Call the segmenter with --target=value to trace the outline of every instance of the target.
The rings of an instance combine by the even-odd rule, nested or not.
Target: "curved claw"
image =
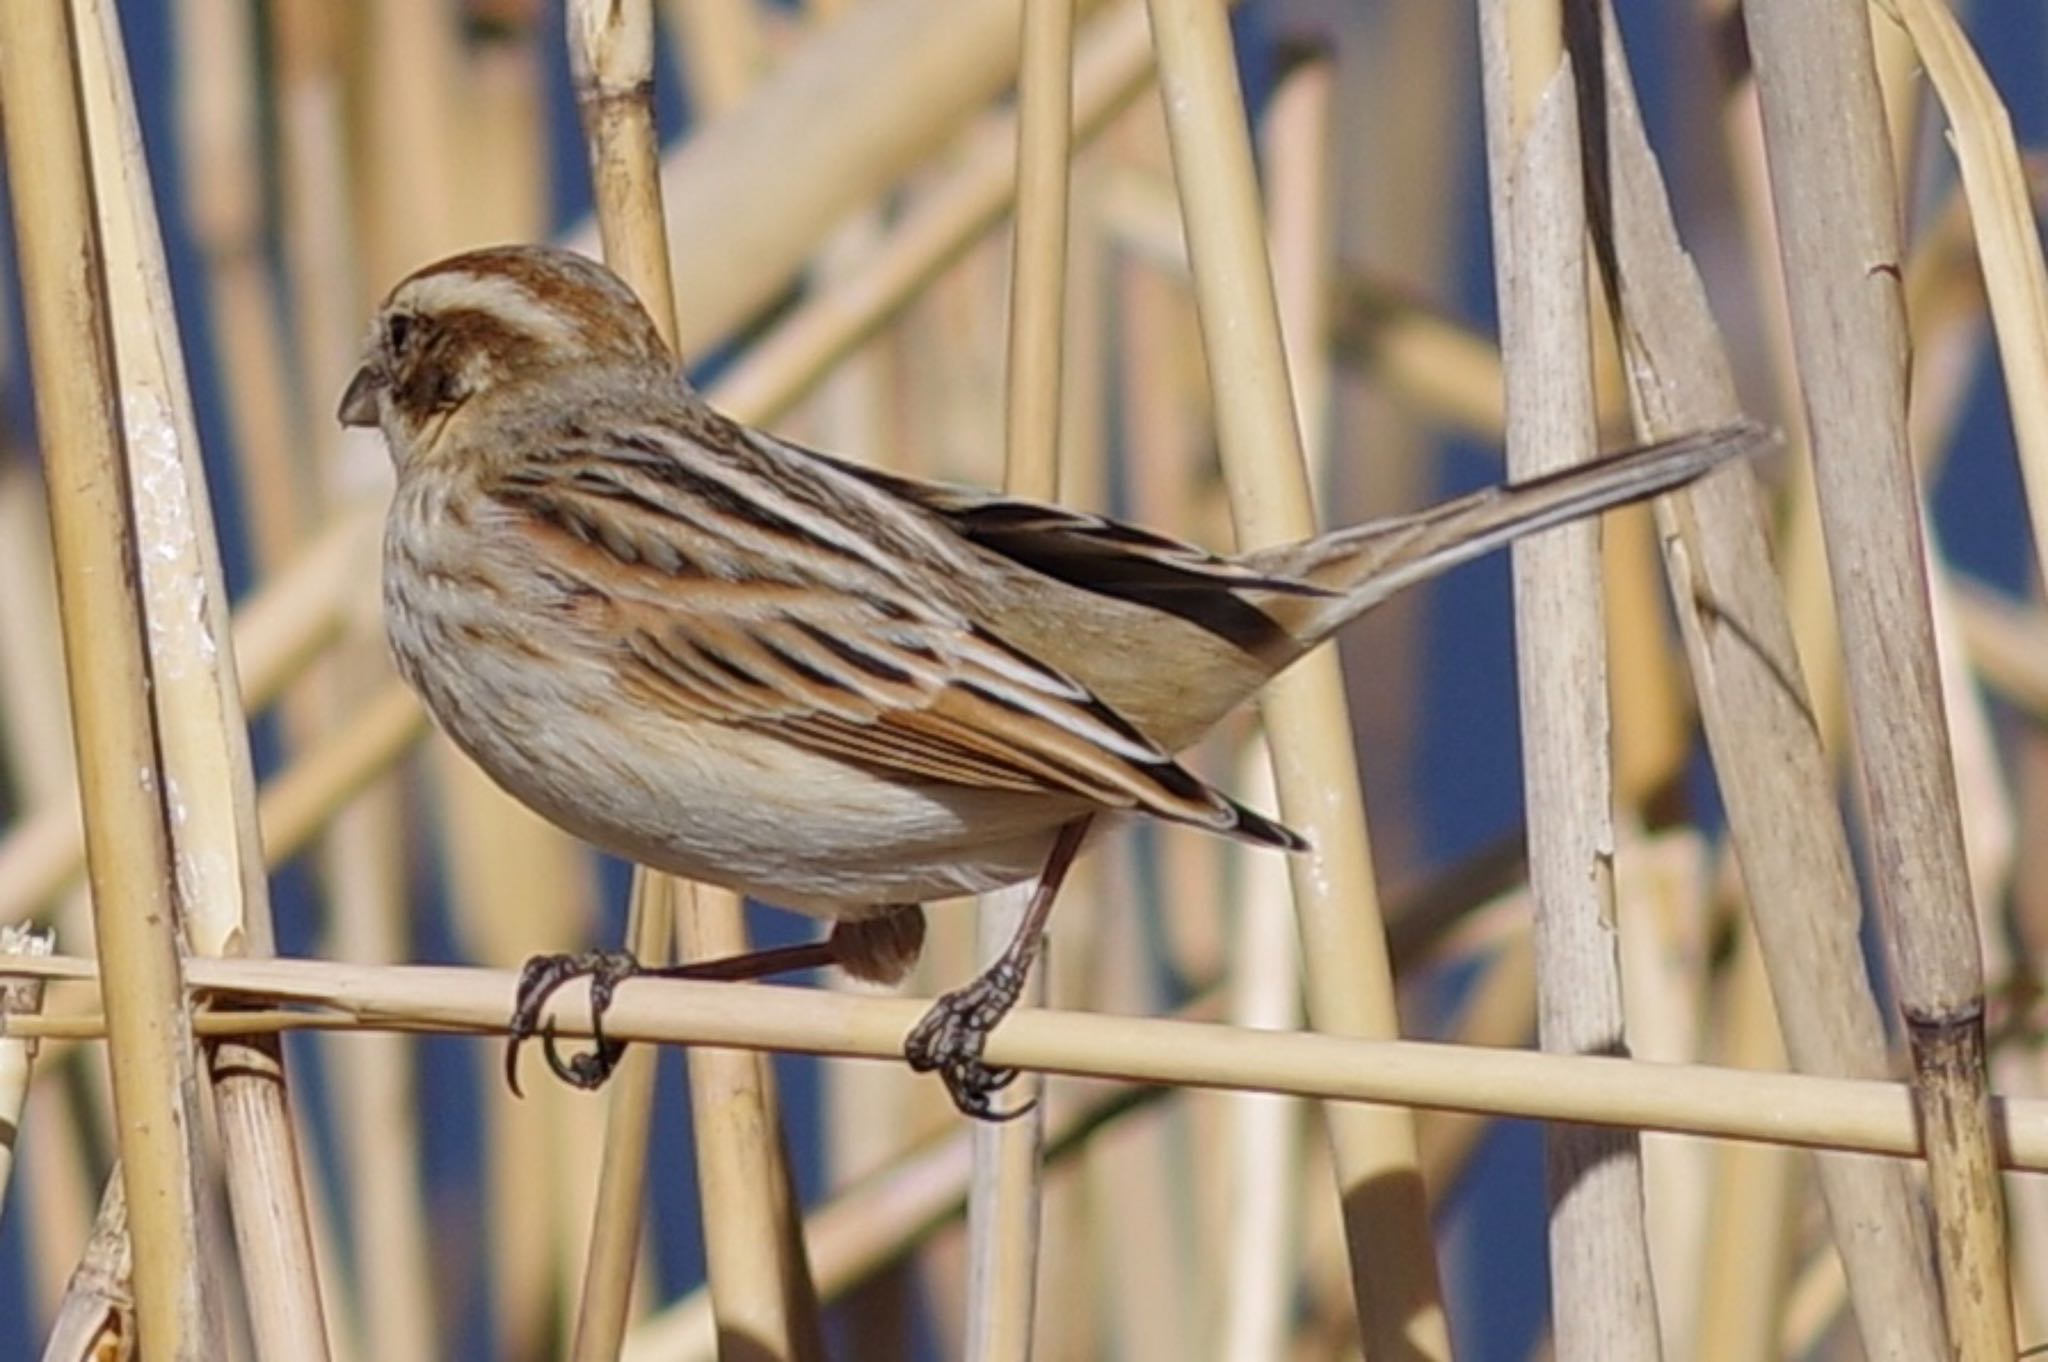
[[[941,998],[905,1040],[904,1055],[916,1072],[937,1072],[957,1110],[973,1118],[996,1122],[1013,1120],[1028,1113],[1036,1103],[1028,1101],[1012,1111],[994,1111],[990,1098],[1012,1085],[1020,1075],[1016,1068],[991,1068],[980,1061],[989,1030],[1001,1017],[1012,1000],[999,986],[980,980],[967,988]]]
[[[625,1048],[623,1043],[597,1035],[592,1049],[564,1056],[559,1046],[559,1035],[551,1022],[542,1032],[544,1054],[551,1071],[565,1084],[579,1089],[592,1090],[602,1086],[616,1067],[618,1058]]]
[[[956,1108],[967,1116],[997,1124],[1008,1123],[1029,1114],[1037,1105],[1037,1098],[1029,1099],[1013,1109],[998,1111],[993,1108],[991,1098],[1013,1082],[1018,1075],[1016,1070],[989,1070],[973,1060],[947,1066],[940,1076]]]
[[[641,970],[632,956],[613,952],[590,952],[578,955],[539,955],[526,961],[516,989],[505,1060],[506,1081],[514,1096],[524,1096],[517,1075],[517,1060],[524,1042],[540,1034],[550,1069],[562,1081],[583,1089],[599,1088],[614,1069],[625,1046],[604,1036],[601,1017],[618,982]],[[546,1003],[565,985],[580,977],[590,978],[593,1050],[564,1058],[552,1019],[543,1025],[541,1019]]]
[[[527,1038],[514,1033],[508,1040],[504,1058],[504,1075],[508,1088],[515,1098],[523,1099],[524,1094],[518,1077],[517,1061],[520,1051]]]

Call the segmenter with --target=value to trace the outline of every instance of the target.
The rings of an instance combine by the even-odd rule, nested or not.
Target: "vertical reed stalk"
[[[451,12],[438,7],[372,0],[326,17],[359,47],[367,97],[353,103],[355,151],[338,206],[352,214],[350,234],[361,255],[346,282],[377,289],[457,243],[455,113],[460,86]],[[329,1045],[328,1056],[337,1078],[343,1176],[337,1197],[351,1208],[359,1227],[352,1254],[365,1350],[381,1362],[425,1362],[440,1352],[438,1329],[448,1326],[438,1307],[423,1182],[417,1046],[406,1036],[372,1036]],[[397,781],[384,781],[348,803],[321,839],[319,866],[328,915],[326,950],[346,960],[378,962],[405,958],[410,927],[401,844],[405,813]],[[504,1197],[483,1257],[498,1300],[498,1338],[509,1351],[530,1345],[547,1302],[536,1271],[519,1269],[546,1249],[536,1221],[537,1198]],[[388,660],[372,607],[355,614],[314,693],[314,718],[336,724],[366,690],[375,709],[388,702]],[[461,834],[468,825],[459,797],[445,797],[439,810],[450,852],[451,912],[459,921],[469,895]],[[486,1118],[486,1177],[516,1161],[503,1150],[503,1123]],[[352,298],[347,324],[352,340],[360,338],[365,300]],[[321,395],[319,422],[331,428],[332,391]],[[374,485],[382,492],[385,460],[378,460]],[[342,439],[330,447],[345,459],[352,446]],[[329,294],[301,298],[308,309]],[[305,360],[328,352],[308,346]],[[341,491],[341,467],[329,471]],[[319,322],[308,312],[301,331]],[[323,251],[344,244],[323,239]]]
[[[1861,784],[1869,809],[1875,873],[1914,1065],[1915,1092],[1924,1127],[1950,1345],[1965,1362],[2013,1356],[2014,1342],[2001,1198],[1990,1134],[1981,967],[1936,657],[1915,479],[1906,440],[1906,356],[1894,170],[1872,59],[1868,9],[1849,0],[1824,0],[1794,9],[1746,3],[1797,356],[1847,673]]]
[[[691,300],[689,312],[678,319],[678,347],[685,355],[706,346],[774,300],[809,257],[822,233],[945,142],[967,113],[984,105],[1008,84],[1016,67],[1019,33],[1015,0],[877,0],[853,7],[840,20],[808,31],[747,102],[693,138],[662,169],[670,244],[680,295]],[[1100,0],[1078,0],[1081,13],[1092,10]]]
[[[1875,1077],[1888,1073],[1885,1040],[1859,944],[1860,910],[1828,766],[1812,722],[1786,612],[1766,546],[1751,469],[1736,465],[1700,481],[1660,509],[1666,566],[1738,858],[1793,1063],[1803,1072]],[[1607,159],[1590,161],[1595,240],[1619,314],[1639,433],[1658,436],[1726,421],[1739,411],[1731,370],[1698,276],[1677,237],[1663,181],[1645,135],[1610,4],[1574,0],[1567,12],[1567,37],[1577,69],[1603,77],[1582,124]],[[1901,1361],[1939,1355],[1938,1304],[1926,1231],[1904,1172],[1897,1166],[1829,1156],[1817,1160],[1835,1239],[1847,1267],[1862,1340],[1870,1357]]]
[[[1459,217],[1470,199],[1461,186],[1471,130],[1469,62],[1473,5],[1335,5],[1339,83],[1332,155],[1337,181],[1333,208],[1337,258],[1400,279],[1404,307],[1414,295],[1441,297],[1454,293],[1461,268]],[[1331,519],[1406,511],[1429,501],[1442,466],[1427,418],[1401,399],[1404,387],[1389,370],[1394,351],[1389,348],[1362,365],[1344,367],[1335,378],[1337,446],[1369,455],[1340,461],[1332,481]],[[1372,685],[1354,688],[1352,718],[1364,787],[1405,791],[1426,758],[1420,749],[1427,701],[1428,597],[1426,589],[1398,594],[1347,627],[1338,645],[1341,657],[1371,667]],[[1399,798],[1377,800],[1371,815],[1376,868],[1384,876],[1399,876],[1422,855],[1420,801]],[[1431,361],[1418,368],[1439,382],[1468,372],[1462,364]],[[1501,395],[1497,371],[1474,387],[1497,409]]]
[[[1247,548],[1307,536],[1314,518],[1279,329],[1242,99],[1225,10],[1196,0],[1150,0],[1154,40],[1215,402],[1218,434],[1240,538]],[[1311,1020],[1321,1029],[1354,1035],[1393,1036],[1398,1025],[1340,674],[1328,653],[1306,659],[1267,687],[1265,705],[1283,814],[1314,846],[1290,865],[1303,933]],[[1328,1107],[1326,1111],[1345,1214],[1355,1290],[1369,1354],[1447,1357],[1451,1351],[1437,1286],[1426,1193],[1420,1182],[1412,1116],[1392,1109]],[[1400,1247],[1369,1254],[1368,1245]]]
[[[203,257],[210,317],[222,363],[233,379],[222,384],[242,491],[241,517],[258,566],[267,570],[283,564],[304,534],[314,505],[313,470],[295,433],[278,307],[268,278],[259,119],[255,116],[258,84],[255,10],[231,0],[177,0],[179,126],[188,218]]]
[[[1276,302],[1305,456],[1318,476],[1329,462],[1332,379],[1328,345],[1333,226],[1331,173],[1337,68],[1328,54],[1300,60],[1272,95],[1260,143],[1270,170],[1269,215]],[[1214,1237],[1221,1240],[1219,1287],[1223,1295],[1212,1355],[1220,1359],[1281,1356],[1286,1350],[1301,1263],[1298,1238],[1305,1106],[1296,1099],[1243,1094],[1228,1101],[1222,1138],[1226,1194]],[[1285,863],[1256,851],[1238,856],[1236,919],[1227,958],[1233,1022],[1289,1030],[1301,1026],[1299,939],[1290,918]],[[1252,743],[1239,763],[1253,807],[1270,807],[1274,797],[1271,758],[1263,743]]]
[[[692,1123],[697,1153],[709,1287],[723,1355],[771,1362],[821,1362],[825,1355],[821,1324],[785,1149],[779,1105],[766,1054],[697,1046],[688,1052]],[[699,900],[680,904],[676,935],[683,959],[709,959],[743,953],[749,946],[735,902],[727,894],[731,912],[703,902],[701,886],[689,885]]]
[[[0,979],[0,1215],[4,1213],[16,1161],[15,1152],[38,1043],[31,1039],[5,1036],[7,1018],[40,1013],[45,989],[43,981],[34,979]],[[47,956],[54,949],[54,935],[9,924],[0,928],[0,962],[10,957]]]
[[[172,870],[152,716],[127,473],[111,360],[104,282],[83,128],[78,54],[68,7],[42,3],[0,10],[0,100],[9,108],[5,138],[37,409],[49,482],[74,730],[109,1027],[115,1099],[134,1250],[139,1338],[153,1358],[218,1358],[225,1350],[220,1308],[205,1274],[212,1259],[204,1234],[190,1018],[180,976]]]
[[[1610,722],[1598,523],[1580,522],[1513,545],[1516,638],[1539,995],[1539,1039],[1544,1049],[1566,1053],[1626,1053],[1614,888]],[[1506,4],[1481,5],[1489,175],[1506,385],[1508,469],[1519,480],[1585,460],[1596,446],[1575,82],[1570,58],[1557,58],[1554,27],[1546,43],[1513,43]],[[1662,1351],[1646,1239],[1640,1139],[1634,1132],[1553,1126],[1546,1133],[1549,1174],[1552,1318],[1557,1350],[1569,1358],[1656,1359]],[[1546,44],[1554,66],[1516,58]]]
[[[0,847],[0,884],[14,882],[8,849],[29,825],[60,826],[76,853],[70,860],[82,868],[83,848],[45,493],[24,459],[0,459],[0,641],[0,735],[9,777],[7,792],[19,814]],[[79,1056],[86,1092],[68,1101],[39,1101],[27,1106],[26,1127],[18,1133],[23,1177],[38,1189],[18,1212],[29,1269],[25,1291],[39,1319],[48,1319],[63,1293],[76,1246],[86,1240],[100,1178],[86,1167],[93,1113],[108,1105],[104,1049]],[[92,930],[88,897],[79,891],[51,910],[58,935],[78,950],[91,949]],[[21,916],[0,904],[0,924]]]
[[[274,944],[246,727],[235,669],[224,581],[170,288],[117,17],[107,0],[75,0],[73,10],[83,78],[85,115],[107,271],[113,347],[130,459],[159,754],[170,805],[169,833],[185,935],[190,948],[202,954],[269,954]],[[277,1037],[211,1043],[206,1047],[254,1343],[265,1356],[324,1357],[326,1329]]]
[[[766,68],[768,55],[760,10],[755,0],[683,0],[663,5],[671,21],[673,43],[695,119],[700,127],[740,104]]]
[[[691,1098],[715,1310],[722,1326],[770,1358],[822,1357],[822,1340],[802,1248],[771,1072],[766,1057],[749,1052],[697,1049],[690,1054]],[[598,221],[607,262],[643,297],[665,338],[675,344],[677,314],[663,216],[652,99],[654,33],[651,0],[579,0],[567,13],[579,105],[588,138]],[[605,1309],[610,1317],[579,1324],[579,1356],[610,1356],[623,1332],[624,1284],[593,1279],[607,1263],[615,1276],[630,1269],[639,1223],[637,1209],[596,1227],[586,1302]],[[686,960],[744,953],[747,935],[738,895],[704,886],[678,886],[679,939]],[[645,1178],[625,1165],[644,1165],[649,1102],[633,1089],[653,1082],[653,1052],[646,1050],[629,1081],[606,1134],[607,1165],[615,1186],[606,1213],[617,1215],[625,1191]],[[669,894],[651,889],[633,896],[643,912],[634,928],[633,947],[647,958],[666,957]]]
[[[653,16],[646,0],[622,5],[578,1],[567,9],[567,41],[589,153],[596,210],[606,260],[646,302],[660,332],[674,344],[675,306],[655,175],[658,147],[652,112]],[[571,1352],[581,1362],[616,1356],[625,1331],[640,1243],[647,1177],[646,1164],[658,1054],[649,1046],[627,1053],[610,1083],[598,1191]],[[672,956],[677,895],[669,878],[635,867],[627,929],[629,949],[641,960],[661,964]]]
[[[1016,217],[1009,294],[1005,488],[1023,498],[1050,500],[1058,495],[1073,84],[1073,0],[1029,0],[1022,6],[1016,156]],[[969,1301],[967,1356],[992,1362],[1021,1361],[1031,1356],[1041,1213],[1039,1154],[1044,1129],[1043,1080],[1027,1074],[1011,1090],[1010,1100],[1032,1104],[1024,1117],[998,1125],[980,1124],[974,1133],[975,1173],[969,1207]],[[1028,885],[984,896],[978,908],[978,956],[987,961],[1003,950],[1021,922],[1033,892]],[[1043,1005],[1049,962],[1042,959],[1024,1002]]]
[[[1717,1358],[1766,1357],[1774,1352],[1794,1271],[1793,1213],[1802,1170],[1792,1150],[1731,1142],[1715,1151],[1703,1269],[1692,1356],[1702,1362]],[[1786,1058],[1756,933],[1745,928],[1738,939],[1719,1007],[1727,1022],[1722,1031],[1727,1051],[1718,1058],[1751,1069],[1782,1070]]]

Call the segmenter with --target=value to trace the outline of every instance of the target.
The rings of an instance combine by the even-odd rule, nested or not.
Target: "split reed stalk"
[[[1548,1052],[1626,1054],[1614,891],[1610,718],[1598,524],[1580,523],[1513,545],[1516,636],[1539,998],[1539,1041]],[[1570,57],[1538,61],[1513,39],[1507,6],[1495,2],[1481,6],[1489,176],[1506,387],[1509,476],[1524,480],[1586,459],[1596,447],[1576,86]],[[1655,1359],[1663,1355],[1646,1236],[1641,1146],[1634,1133],[1554,1126],[1546,1132],[1550,1209],[1552,1328],[1559,1353],[1574,1358]]]
[[[1916,484],[1906,441],[1906,352],[1893,165],[1871,55],[1868,9],[1850,0],[1827,0],[1792,11],[1745,3],[1818,497],[1843,645],[1860,784],[1867,803],[1874,874],[1929,1144],[1930,1188],[1950,1347],[1966,1362],[2015,1353],[2002,1204],[1990,1139],[1982,972],[1936,656]]]
[[[1782,598],[1765,540],[1751,469],[1736,465],[1706,478],[1659,508],[1666,567],[1733,841],[1791,1059],[1802,1074],[1886,1075],[1890,1062],[1859,939],[1861,912],[1827,761],[1815,731]],[[1618,309],[1639,433],[1667,433],[1726,421],[1739,410],[1729,361],[1697,275],[1678,238],[1660,172],[1649,147],[1610,4],[1573,0],[1566,34],[1578,70],[1603,73],[1582,123],[1601,132],[1607,160],[1589,163],[1596,247]],[[1939,1304],[1927,1231],[1904,1169],[1853,1160],[1821,1159],[1818,1170],[1836,1244],[1846,1264],[1861,1337],[1871,1358],[1904,1360],[1939,1354]]]
[[[100,952],[109,976],[110,1057],[134,1252],[138,1337],[154,1358],[220,1357],[225,1345],[219,1300],[205,1274],[214,1258],[205,1237],[190,1022],[179,969],[174,883],[136,577],[136,542],[111,358],[106,296],[81,108],[80,58],[68,5],[17,6],[0,13],[0,98],[10,110],[5,140],[37,411],[48,479],[79,774]]]
[[[108,0],[76,0],[73,7],[107,279],[111,335],[128,451],[154,709],[180,915],[187,945],[202,954],[269,954],[274,942],[245,719],[237,686],[225,586],[172,297],[117,17]],[[327,1335],[280,1048],[275,1036],[211,1044],[206,1053],[253,1343],[265,1356],[326,1357]]]
[[[118,1166],[107,1180],[91,1230],[55,1312],[42,1356],[45,1362],[71,1362],[75,1359],[117,1358],[140,1355],[133,1281],[134,1251],[131,1239],[121,1172]]]
[[[1215,402],[1217,431],[1240,540],[1247,548],[1306,537],[1315,524],[1268,266],[1261,209],[1226,12],[1195,0],[1150,0],[1154,40]],[[1398,1025],[1340,674],[1333,655],[1308,658],[1266,688],[1264,704],[1283,814],[1313,845],[1290,866],[1303,936],[1310,1018],[1319,1029],[1343,1035],[1393,1035]],[[1352,1260],[1353,1282],[1368,1353],[1446,1358],[1451,1350],[1435,1274],[1435,1255],[1410,1114],[1397,1111],[1331,1108],[1327,1113]]]

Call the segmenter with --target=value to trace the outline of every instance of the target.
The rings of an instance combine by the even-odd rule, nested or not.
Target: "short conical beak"
[[[382,377],[369,364],[356,371],[343,396],[338,411],[338,419],[343,426],[376,427],[379,423],[377,394],[382,384]]]

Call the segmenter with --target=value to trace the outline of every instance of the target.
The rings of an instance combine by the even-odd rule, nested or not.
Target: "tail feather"
[[[1295,578],[1331,592],[1331,596],[1260,603],[1268,610],[1296,616],[1285,624],[1303,646],[1310,646],[1367,609],[1400,590],[1526,535],[1679,488],[1733,458],[1752,455],[1776,443],[1777,433],[1757,423],[1745,421],[1627,450],[1522,482],[1497,485],[1409,516],[1374,521],[1334,531],[1307,542],[1252,555],[1245,564],[1261,572]]]

